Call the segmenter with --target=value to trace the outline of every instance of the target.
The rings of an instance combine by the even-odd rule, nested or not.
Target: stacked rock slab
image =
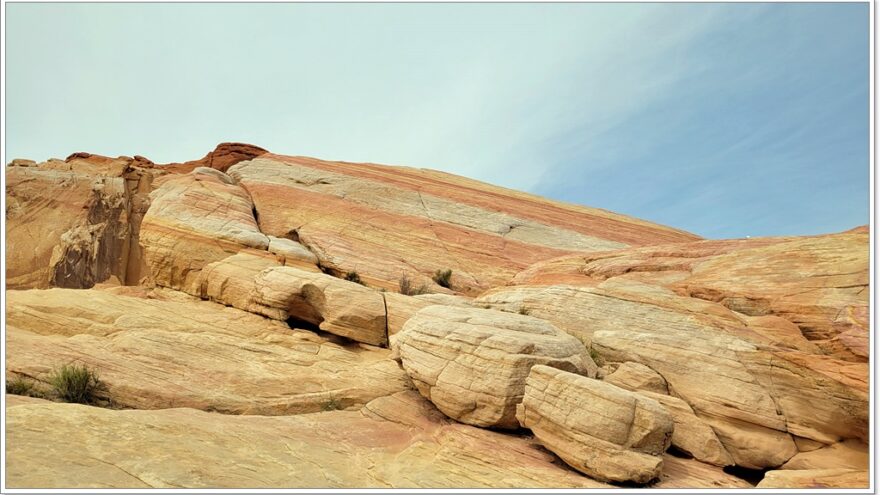
[[[199,296],[280,321],[291,319],[293,325],[314,326],[324,331],[372,345],[383,345],[387,344],[386,331],[386,312],[383,294],[355,283],[339,279],[316,270],[310,271],[290,266],[281,266],[272,253],[253,250],[244,250],[236,254],[205,266],[200,272],[198,279]]]
[[[417,312],[394,337],[392,344],[398,351],[403,366],[422,395],[430,400],[446,415],[461,422],[482,427],[517,428],[516,406],[522,399],[526,378],[533,365],[545,365],[595,377],[596,367],[579,341],[545,321],[528,316],[475,308],[429,306]]]
[[[569,465],[593,478],[605,481],[646,483],[659,477],[663,462],[661,456],[670,446],[674,427],[673,419],[660,404],[653,400],[601,381],[544,366],[534,366],[529,374],[522,403],[517,408],[517,418],[521,425],[532,430],[545,447],[557,454]]]

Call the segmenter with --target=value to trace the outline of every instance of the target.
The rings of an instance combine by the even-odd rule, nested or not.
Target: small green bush
[[[417,287],[414,285],[412,280],[404,272],[399,280],[399,292],[402,294],[411,296],[424,294],[427,293],[427,286],[423,284]]]
[[[95,371],[85,365],[73,364],[67,364],[53,370],[49,377],[49,382],[52,386],[54,392],[58,397],[66,402],[86,404],[93,404],[97,399],[97,393],[105,388]]]
[[[443,287],[451,289],[451,283],[452,269],[447,269],[445,270],[437,270],[433,276],[434,282]]]
[[[29,396],[35,396],[34,382],[19,376],[14,377],[14,378],[7,380],[5,387],[6,394]]]
[[[359,275],[356,271],[350,271],[345,274],[343,278],[348,281],[360,284],[361,285],[366,285],[362,280]]]

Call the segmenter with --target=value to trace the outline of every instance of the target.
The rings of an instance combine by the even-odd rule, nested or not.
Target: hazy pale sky
[[[715,238],[824,233],[848,229],[869,221],[869,4],[6,4],[6,161],[20,157],[41,160],[82,150],[112,156],[141,154],[161,163],[199,158],[221,141],[247,141],[277,153],[434,168],[562,200],[629,214]]]

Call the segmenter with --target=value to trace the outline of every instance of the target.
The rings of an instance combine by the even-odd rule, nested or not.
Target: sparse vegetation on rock
[[[349,271],[343,276],[344,280],[345,280],[366,286],[365,282],[361,278],[357,271]]]
[[[427,285],[423,284],[416,286],[412,279],[411,280],[405,272],[401,276],[398,283],[399,289],[399,293],[410,296],[419,295],[427,293]]]
[[[53,370],[49,376],[49,382],[58,398],[66,402],[86,404],[94,404],[98,399],[98,393],[104,390],[104,385],[94,369],[82,364],[71,363],[59,367]]]

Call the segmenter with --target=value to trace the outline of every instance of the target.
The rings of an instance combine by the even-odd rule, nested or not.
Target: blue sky
[[[711,238],[828,233],[869,222],[868,4],[6,4],[6,158],[47,159],[83,150],[112,156],[142,154],[160,163],[198,158],[222,141],[247,141],[278,153],[435,168],[561,200],[607,209],[671,225]]]

